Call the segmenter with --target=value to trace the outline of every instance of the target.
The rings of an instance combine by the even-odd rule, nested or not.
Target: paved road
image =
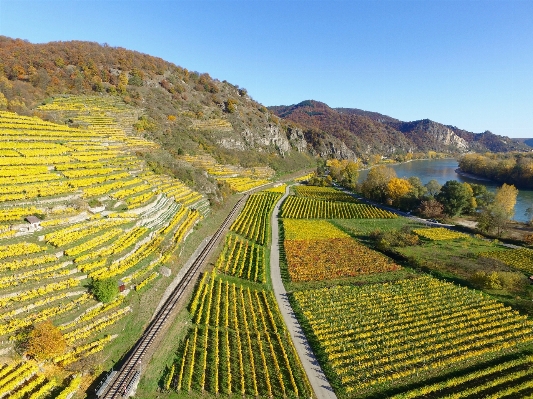
[[[336,396],[321,368],[305,336],[288,300],[286,291],[282,282],[279,261],[279,240],[278,221],[277,217],[280,205],[284,198],[288,195],[289,187],[287,187],[286,192],[276,205],[272,214],[271,220],[272,232],[272,238],[270,262],[271,276],[275,297],[290,335],[310,383],[315,393],[317,399],[336,399]]]

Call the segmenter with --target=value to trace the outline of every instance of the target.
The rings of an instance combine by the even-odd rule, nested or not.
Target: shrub
[[[117,280],[113,278],[107,278],[100,280],[94,280],[92,286],[92,291],[94,296],[100,301],[104,303],[109,303],[118,295],[119,291]]]

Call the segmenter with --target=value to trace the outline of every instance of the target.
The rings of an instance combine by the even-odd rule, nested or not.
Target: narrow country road
[[[274,208],[271,219],[272,233],[270,264],[270,269],[273,288],[276,300],[299,357],[313,389],[317,399],[336,399],[336,396],[317,360],[307,340],[288,300],[287,294],[282,281],[279,262],[280,257],[279,248],[278,214],[281,202],[288,196],[289,191],[289,187],[287,187],[285,194],[277,203]]]

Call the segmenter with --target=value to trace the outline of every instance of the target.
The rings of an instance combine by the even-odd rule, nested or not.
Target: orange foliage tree
[[[67,345],[62,333],[57,327],[53,325],[51,321],[47,320],[34,326],[28,337],[26,349],[27,354],[30,356],[40,360],[44,360],[64,353]]]

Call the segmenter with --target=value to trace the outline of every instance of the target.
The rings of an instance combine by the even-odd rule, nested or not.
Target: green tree
[[[422,183],[422,182],[419,177],[416,176],[412,176],[407,179],[411,186],[411,190],[410,193],[414,198],[419,199],[425,196],[428,190]]]
[[[440,191],[442,186],[441,185],[437,180],[431,179],[425,186],[427,190],[427,194],[432,197],[435,197]]]
[[[490,205],[494,200],[494,193],[490,192],[485,185],[479,184],[470,184],[473,191],[473,195],[476,200],[478,209],[483,209]]]
[[[437,200],[443,205],[445,214],[452,217],[459,215],[465,210],[469,209],[471,205],[472,193],[465,185],[455,180],[450,180],[445,183],[436,197]]]
[[[325,159],[318,157],[316,163],[317,163],[317,167],[316,172],[318,176],[322,176],[325,175],[326,169],[326,160],[323,160]]]
[[[365,180],[361,185],[361,193],[366,197],[381,202],[385,202],[387,194],[387,186],[390,180],[397,177],[394,169],[383,165],[379,165],[370,170]]]
[[[112,301],[117,296],[119,292],[118,283],[116,279],[112,278],[108,278],[100,280],[94,280],[92,284],[92,291],[94,296],[100,301],[104,303],[108,303]]]
[[[509,216],[506,212],[502,207],[495,204],[492,204],[486,208],[479,214],[477,228],[482,231],[488,233],[495,230],[497,235],[501,236],[506,229],[509,220]]]

